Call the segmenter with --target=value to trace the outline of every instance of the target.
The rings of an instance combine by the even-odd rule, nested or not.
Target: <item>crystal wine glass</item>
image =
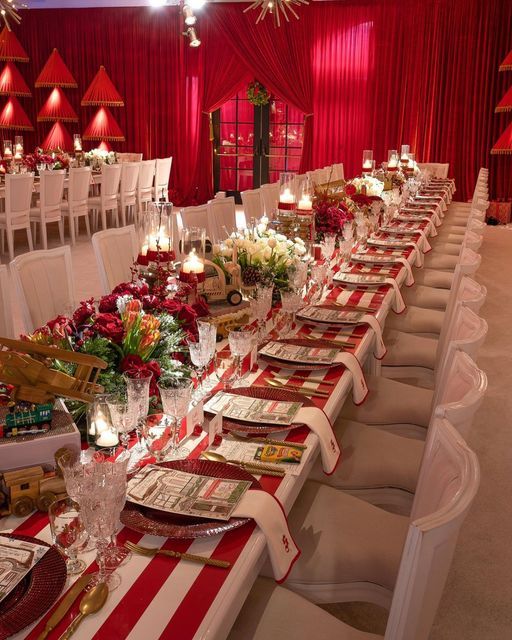
[[[127,397],[123,395],[114,395],[107,396],[107,402],[113,425],[116,429],[122,444],[127,451],[129,443],[129,434],[135,427],[137,417],[135,412],[138,408],[129,402]]]
[[[149,412],[150,386],[152,375],[138,378],[132,378],[125,375],[128,403],[132,406],[136,421],[135,426],[138,442],[136,447],[139,452],[143,448],[140,442],[142,426]]]
[[[253,314],[256,318],[258,327],[257,332],[258,343],[261,343],[265,339],[266,331],[266,320],[272,308],[272,299],[274,286],[257,285],[254,293],[254,297],[251,303]]]
[[[208,360],[205,369],[207,372],[214,357],[216,352],[217,338],[217,326],[203,320],[197,320],[196,322],[198,330],[199,341],[204,347]],[[212,386],[203,378],[202,389],[203,393],[208,390]]]
[[[253,345],[254,333],[253,329],[239,330],[229,331],[228,338],[231,354],[236,357],[236,369],[234,381],[232,386],[238,386],[242,378],[242,361],[251,351]]]
[[[311,271],[308,289],[308,302],[311,304],[315,304],[321,300],[323,295],[327,279],[327,264],[320,264],[316,263],[311,265]]]
[[[294,291],[289,291],[281,290],[280,295],[281,293],[282,311],[291,319],[288,323],[289,329],[290,331],[295,326],[296,316],[297,311],[301,309],[303,305],[303,301],[301,296]]]
[[[180,453],[179,440],[179,435],[181,423],[183,419],[187,414],[192,400],[193,388],[193,384],[188,381],[184,381],[176,386],[169,388],[165,388],[159,387],[164,412],[167,418],[170,418],[173,429],[171,443],[173,454],[176,455]]]
[[[53,542],[61,553],[66,559],[67,575],[76,575],[81,573],[85,570],[87,565],[84,561],[78,559],[77,555],[79,551],[83,551],[87,545],[88,539],[88,534],[85,528],[78,503],[70,498],[63,499],[54,501],[50,506],[48,512],[52,537]]]
[[[209,350],[204,343],[187,340],[191,361],[196,369],[197,382],[197,386],[194,393],[194,401],[199,401],[203,395],[203,389],[202,382],[205,370],[211,358]]]

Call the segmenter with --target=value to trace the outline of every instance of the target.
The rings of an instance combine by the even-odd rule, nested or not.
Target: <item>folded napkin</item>
[[[404,236],[410,236],[414,235],[419,237],[418,241],[416,242],[417,246],[421,249],[423,253],[427,253],[431,250],[431,246],[427,239],[426,233],[421,229],[417,228],[415,229],[411,229],[395,227],[380,227],[379,231],[389,234],[393,235]]]
[[[335,356],[335,364],[343,364],[351,373],[353,381],[352,391],[354,404],[359,405],[364,401],[368,393],[368,389],[360,363],[352,353],[341,351]]]
[[[299,557],[301,552],[296,545],[290,532],[284,511],[278,500],[272,495],[262,490],[252,490],[246,492],[233,513],[233,517],[249,517],[254,519],[266,538],[267,547],[275,579],[278,583],[282,583],[287,577],[294,563]]]
[[[424,262],[422,252],[414,242],[407,242],[403,244],[403,249],[412,248],[415,258],[415,263],[414,263],[416,267],[422,267]],[[375,246],[385,248],[397,248],[393,246],[393,242],[383,239],[369,239],[366,243],[370,246]]]
[[[406,280],[405,281],[407,286],[412,286],[414,283],[414,279],[411,267],[407,259],[399,256],[388,257],[384,256],[384,259],[378,259],[372,260],[372,254],[354,254],[351,259],[352,261],[377,266],[382,266],[388,264],[394,264],[399,263],[403,265],[407,272]]]
[[[399,215],[394,219],[403,222],[409,223],[419,221],[421,225],[421,223],[427,223],[429,234],[432,238],[438,235],[434,222],[430,217],[426,216],[417,216],[403,215]]]
[[[302,406],[293,421],[306,424],[310,429],[319,439],[320,450],[323,470],[326,475],[331,475],[335,470],[341,455],[341,451],[331,424],[330,420],[322,409],[313,406],[307,407]],[[366,388],[366,383],[362,374],[362,370],[360,369],[362,379],[362,383]]]

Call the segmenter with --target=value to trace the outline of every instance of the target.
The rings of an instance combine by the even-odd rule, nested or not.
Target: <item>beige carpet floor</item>
[[[512,637],[512,230],[501,227],[488,227],[485,232],[484,243],[481,250],[482,264],[476,276],[477,280],[488,288],[488,298],[481,312],[489,324],[489,335],[479,357],[479,365],[488,374],[489,388],[486,397],[476,417],[469,443],[479,456],[482,477],[480,490],[473,507],[462,529],[453,564],[431,636],[431,640],[507,640]],[[96,265],[90,242],[83,235],[72,252],[77,300],[101,294]],[[325,607],[338,617],[363,630],[384,633],[386,616],[384,611],[370,605],[356,603]],[[15,308],[16,327],[21,330],[19,311]],[[52,235],[49,246],[56,246],[59,240]],[[20,253],[26,251],[21,235]]]

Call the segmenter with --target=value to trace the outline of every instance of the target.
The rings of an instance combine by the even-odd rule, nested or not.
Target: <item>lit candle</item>
[[[10,143],[6,143],[4,147],[4,158],[8,158],[8,159],[12,158],[12,148]]]
[[[391,169],[396,168],[397,168],[397,164],[396,157],[394,156],[392,156],[390,160],[388,162],[388,169],[391,168]]]
[[[303,194],[301,199],[299,201],[298,205],[298,209],[301,210],[306,211],[304,210],[311,211],[312,209],[312,202],[311,198],[307,195]]]
[[[96,417],[90,422],[89,433],[90,435],[94,436],[102,433],[108,429],[108,425],[105,419],[105,417],[102,411],[98,410]]]
[[[82,143],[80,138],[75,138],[74,141],[74,148],[75,152],[81,152],[82,150]]]
[[[199,274],[204,272],[204,265],[193,250],[188,256],[186,260],[184,261],[182,269],[183,273],[188,274]]]
[[[96,439],[96,445],[102,447],[116,447],[119,443],[119,439],[117,434],[114,430],[106,428]]]
[[[144,243],[142,246],[140,254],[142,256],[146,256],[148,252],[149,246],[149,244],[148,243]]]
[[[372,161],[368,159],[365,159],[363,163],[363,167],[361,168],[371,170],[372,168]]]
[[[284,191],[280,196],[280,202],[283,203],[293,204],[294,202],[294,197],[289,188],[285,187]]]
[[[18,143],[17,143],[15,147],[15,159],[21,159],[22,157],[23,152],[23,148],[22,144]]]

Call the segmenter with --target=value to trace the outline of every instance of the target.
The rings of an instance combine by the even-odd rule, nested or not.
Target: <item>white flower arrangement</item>
[[[116,156],[115,152],[111,151],[107,151],[102,149],[97,148],[90,151],[84,153],[84,157],[87,164],[99,167],[103,164],[112,164],[116,163]]]
[[[366,187],[366,196],[376,196],[380,197],[383,191],[384,187],[384,183],[378,179],[371,176],[362,176],[364,177],[354,178],[350,181],[357,190],[358,193],[362,193],[363,187]]]

